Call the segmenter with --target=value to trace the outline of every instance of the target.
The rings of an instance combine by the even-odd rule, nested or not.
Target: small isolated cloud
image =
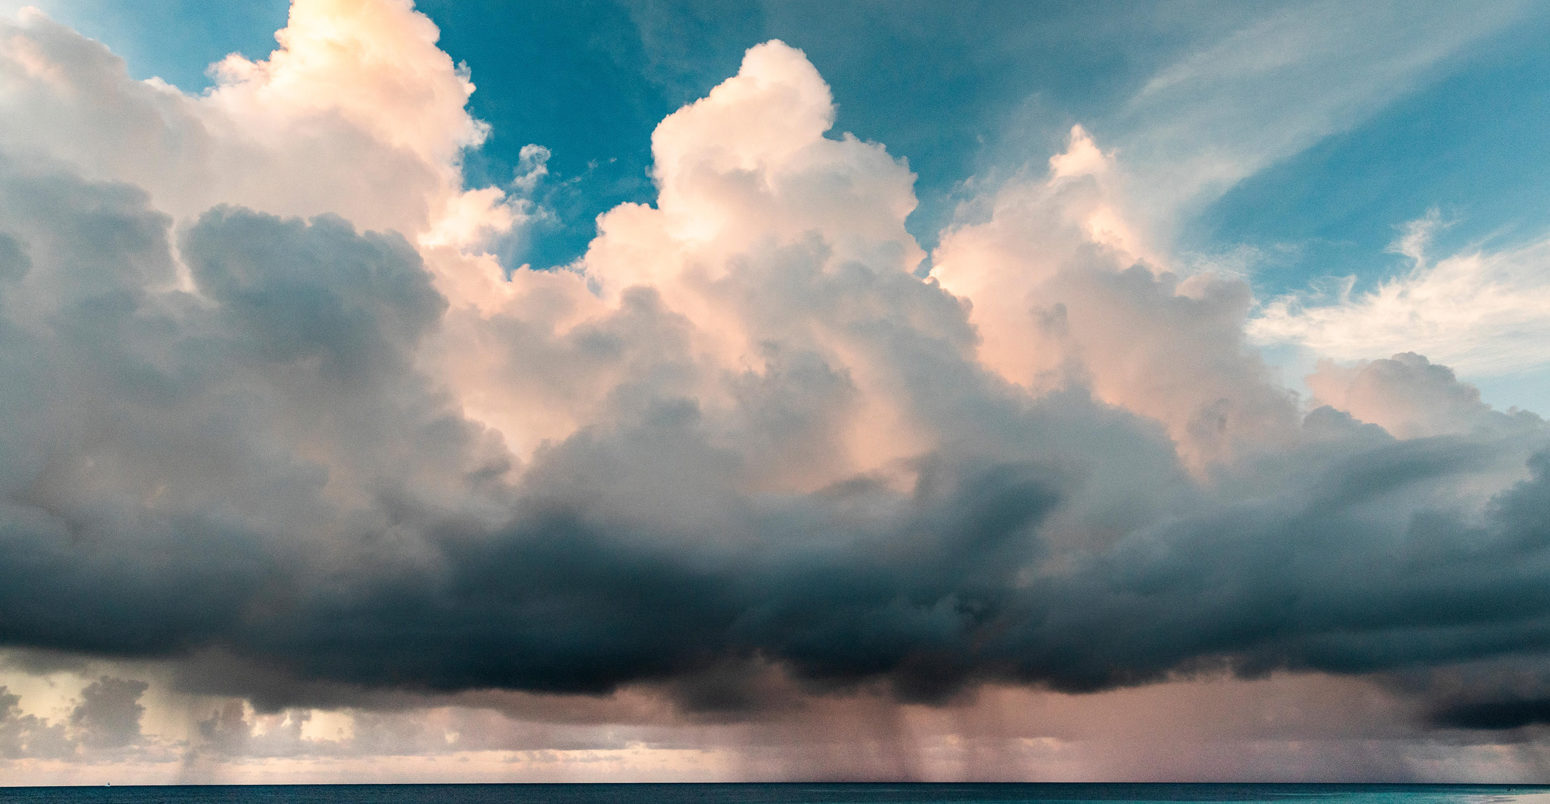
[[[548,164],[552,152],[546,147],[535,144],[526,144],[519,150],[519,160],[512,186],[521,194],[531,194],[549,173]]]

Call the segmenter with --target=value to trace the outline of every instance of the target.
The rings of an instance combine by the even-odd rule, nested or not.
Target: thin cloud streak
[[[1168,239],[1189,216],[1259,170],[1299,152],[1329,136],[1354,127],[1397,100],[1445,74],[1445,64],[1470,52],[1520,19],[1533,7],[1513,2],[1468,7],[1450,3],[1362,3],[1319,2],[1273,8],[1264,18],[1203,46],[1154,74],[1102,128],[1124,158],[1138,214],[1155,236]]]

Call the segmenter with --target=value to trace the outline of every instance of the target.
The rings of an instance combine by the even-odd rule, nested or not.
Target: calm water
[[[1399,802],[1493,804],[1516,802],[1550,804],[1550,786],[1107,784],[624,784],[616,785],[394,785],[53,788],[0,788],[0,802],[63,802],[67,804],[147,804],[199,802],[221,802],[229,804],[265,804],[280,802],[419,804],[430,801],[457,804],[604,804],[688,802],[694,804],[927,804],[1044,802],[1263,802],[1331,804],[1395,804]]]

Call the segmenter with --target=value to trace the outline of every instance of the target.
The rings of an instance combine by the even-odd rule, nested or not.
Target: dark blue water
[[[962,802],[990,804],[1081,802],[1261,802],[1333,804],[1395,804],[1399,802],[1493,804],[1540,802],[1550,804],[1550,786],[1167,784],[800,784],[417,785],[350,785],[0,788],[0,802],[62,802],[66,804],[185,804],[189,802],[220,802],[226,804],[271,804],[275,802],[330,804],[425,804],[433,801],[454,804],[667,804],[674,802],[704,804],[955,804]]]

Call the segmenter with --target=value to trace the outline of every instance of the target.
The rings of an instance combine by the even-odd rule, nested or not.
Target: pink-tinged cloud
[[[1542,728],[1550,580],[1550,433],[1536,416],[1495,414],[1445,369],[1412,354],[1319,369],[1313,405],[1277,384],[1246,334],[1253,298],[1242,279],[1176,270],[1137,217],[1115,155],[1079,127],[1064,154],[968,203],[930,259],[907,230],[914,175],[882,145],[835,132],[831,92],[802,51],[777,41],[750,48],[737,74],[661,122],[652,139],[656,202],[613,208],[575,264],[546,270],[499,265],[489,245],[537,212],[497,188],[465,189],[460,158],[487,133],[465,110],[472,83],[436,45],[436,29],[402,0],[297,0],[273,55],[221,62],[216,87],[199,97],[131,78],[109,50],[32,11],[0,26],[0,580],[0,643],[41,673],[110,665],[154,670],[159,691],[205,704],[181,741],[148,737],[141,681],[105,671],[80,688],[80,717],[47,719],[0,691],[0,747],[39,763],[134,747],[188,759],[325,754],[496,750],[465,733],[487,729],[536,752],[555,734],[480,721],[499,709],[518,722],[643,728],[658,747],[702,727],[788,745],[768,767],[745,745],[707,762],[751,777],[804,772],[843,735],[849,766],[892,776],[952,775],[951,768],[1044,766],[1069,776],[1147,774],[1149,765],[1072,744],[1139,728],[1145,762],[1165,763],[1163,725],[1180,704],[1239,694],[1294,722],[1285,732],[1211,715],[1189,727],[1331,737],[1299,761],[1322,762],[1342,740],[1385,739],[1329,710],[1276,703],[1330,694],[1404,734],[1343,772],[1423,775],[1432,734]],[[1232,759],[1175,765],[1205,777],[1269,765],[1242,745]],[[439,736],[387,711],[435,706]],[[1042,727],[1003,712],[1024,704],[1048,716]],[[1490,716],[1525,701],[1528,721]],[[319,733],[331,708],[352,713]],[[396,728],[391,747],[366,738]]]

